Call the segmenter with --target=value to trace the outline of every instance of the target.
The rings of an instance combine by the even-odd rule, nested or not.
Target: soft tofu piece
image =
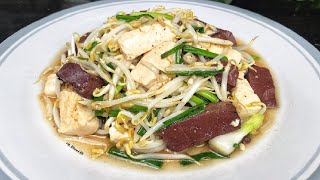
[[[162,71],[164,71],[166,67],[170,66],[171,63],[169,59],[167,58],[161,59],[161,54],[162,54],[171,49],[177,44],[172,41],[168,41],[168,42],[163,43],[150,51],[143,56],[139,63],[147,62],[152,64],[157,68]]]
[[[236,65],[240,63],[242,57],[241,53],[229,47],[226,48],[228,48],[227,52],[225,56],[230,60],[234,60],[236,61]],[[223,53],[225,46],[220,45],[212,44],[208,50],[209,51],[214,53],[219,54]]]
[[[50,74],[47,78],[47,80],[44,87],[44,94],[49,97],[57,97],[56,91],[55,89],[57,84],[62,82],[57,78],[56,74]]]
[[[239,73],[239,77],[237,80],[237,84],[235,88],[234,88],[232,92],[233,100],[233,104],[236,108],[237,112],[242,120],[245,120],[252,116],[252,115],[257,113],[261,110],[261,106],[252,106],[251,102],[252,103],[261,102],[258,96],[254,92],[248,81],[244,78],[244,74],[245,73],[241,72]]]
[[[131,72],[131,74],[134,80],[139,83],[145,86],[151,87],[152,86],[156,83],[156,81],[158,74],[157,74],[150,69],[150,68],[152,68],[147,66],[151,64],[156,68],[157,68],[162,71],[164,71],[166,67],[170,66],[171,62],[168,58],[161,59],[161,55],[175,46],[175,43],[171,41],[168,41],[156,47],[147,53],[142,57],[140,61],[137,65]]]
[[[132,71],[131,70],[131,75],[134,80],[139,83],[140,83],[145,86],[151,82],[151,81],[156,80],[157,76],[154,72],[147,67],[141,63],[138,63]]]
[[[149,51],[155,47],[167,41],[172,41],[175,36],[168,27],[162,27],[159,23],[155,23],[151,25],[145,25],[139,28],[125,33],[120,36],[118,40],[118,43],[121,50],[125,55],[126,56],[127,60],[132,60],[137,57]]]
[[[84,136],[89,135],[94,133],[98,130],[99,126],[99,122],[98,118],[94,114],[93,110],[77,102],[82,98],[80,96],[72,91],[67,90],[63,90],[60,94],[60,100],[59,104],[60,108],[60,119],[61,121],[60,126],[58,130],[59,133],[71,135]]]
[[[110,140],[115,143],[116,143],[120,140],[124,138],[127,138],[128,137],[128,133],[127,132],[123,133],[120,132],[114,127],[115,125],[114,121],[109,129]]]

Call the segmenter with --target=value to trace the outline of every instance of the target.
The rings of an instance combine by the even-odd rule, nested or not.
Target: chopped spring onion
[[[84,49],[85,52],[90,51],[97,45],[99,44],[99,42],[95,41],[91,43],[90,47]]]
[[[175,56],[175,63],[177,64],[181,64],[183,61],[181,54],[181,50],[179,49],[180,50],[176,51]]]
[[[111,147],[108,151],[108,153],[110,156],[118,158],[132,161],[145,166],[157,169],[160,169],[162,167],[163,163],[163,161],[156,159],[134,159],[130,157],[124,152],[121,151],[115,147]]]
[[[101,115],[105,112],[102,110],[95,110],[95,116],[103,116]]]
[[[204,152],[202,153],[197,154],[190,156],[196,161],[198,161],[212,159],[225,159],[229,157],[225,156],[224,156],[214,152]],[[194,161],[187,159],[183,160],[181,160],[180,163],[182,166],[191,165],[189,164],[194,164]]]
[[[220,73],[223,72],[223,69],[218,69],[214,67],[202,66],[194,66],[192,67],[181,64],[175,64],[166,68],[164,73],[169,74],[174,74],[182,76],[193,76],[191,75],[200,76],[212,76]]]
[[[190,101],[196,104],[197,105],[204,104],[207,103],[198,97],[194,95],[190,98]]]
[[[160,129],[164,127],[167,127],[173,124],[183,120],[185,119],[193,116],[203,112],[205,111],[204,106],[204,104],[201,104],[191,107],[178,115],[164,122],[163,121],[163,125]]]
[[[209,100],[214,103],[217,103],[219,100],[217,96],[211,92],[207,90],[200,90],[195,93]]]
[[[173,16],[172,16],[168,14],[161,13],[151,12],[134,12],[129,15],[134,16],[138,16],[145,15],[150,16],[154,18],[160,16],[161,16],[169,20],[173,20]]]
[[[120,111],[121,110],[110,110],[109,112],[109,116],[112,117],[117,117]]]
[[[194,30],[200,33],[204,33],[204,27],[200,26],[193,26]]]
[[[98,97],[93,97],[93,101],[103,101],[103,95]]]
[[[247,120],[241,125],[241,128],[235,131],[215,137],[208,142],[210,147],[211,148],[216,152],[217,152],[224,155],[228,155],[234,151],[236,147],[234,144],[239,144],[245,136],[252,132],[256,131],[258,129],[263,125],[264,115],[262,114],[254,114]]]
[[[128,108],[127,109],[127,110],[133,113],[143,112],[147,112],[148,108],[144,106],[136,105],[133,106]]]
[[[187,45],[186,44],[183,48],[184,51],[187,52],[191,52],[191,53],[203,56],[210,58],[216,58],[214,57],[218,56],[218,54],[202,49]],[[227,61],[229,59],[225,56],[220,59],[223,60]]]
[[[171,49],[162,54],[161,55],[162,60],[163,59],[167,57],[181,49],[185,46],[185,43],[180,43],[182,44],[179,44]]]

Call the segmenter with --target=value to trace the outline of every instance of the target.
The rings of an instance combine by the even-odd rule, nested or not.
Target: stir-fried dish
[[[129,13],[120,12],[106,20],[103,25],[83,35],[76,33],[72,34],[71,41],[67,43],[67,51],[62,54],[58,64],[45,70],[42,76],[45,81],[43,91],[41,96],[46,104],[46,114],[48,119],[52,119],[55,123],[58,133],[85,144],[92,143],[102,147],[92,149],[92,154],[111,156],[155,168],[161,168],[163,163],[175,161],[183,165],[198,164],[207,159],[219,159],[228,158],[230,154],[239,148],[244,150],[246,141],[249,141],[264,123],[265,112],[277,106],[274,83],[270,71],[265,67],[257,66],[255,62],[258,57],[246,52],[256,38],[246,45],[237,45],[237,41],[232,32],[216,27],[198,19],[190,9],[166,9],[162,7],[157,7],[152,10]],[[188,153],[187,149],[200,147],[204,144],[210,148],[206,151],[195,154]],[[96,138],[105,139],[108,144],[95,140]]]

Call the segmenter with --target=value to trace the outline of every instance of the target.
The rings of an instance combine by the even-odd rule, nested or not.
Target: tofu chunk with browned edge
[[[99,121],[97,117],[95,115],[92,109],[85,106],[77,102],[82,98],[78,95],[78,94],[72,91],[67,90],[63,90],[60,94],[60,99],[59,103],[60,111],[60,119],[61,121],[60,126],[58,130],[59,133],[70,135],[84,136],[92,134],[96,132],[99,127]]]
[[[256,104],[261,102],[257,94],[255,94],[247,79],[244,78],[244,73],[240,72],[237,80],[237,84],[235,88],[234,88],[232,92],[233,100],[233,104],[236,108],[237,112],[242,120],[245,120],[249,118],[254,114],[258,113],[261,109],[261,106]]]
[[[161,59],[161,54],[162,54],[171,49],[175,46],[175,43],[171,41],[168,41],[156,47],[144,55],[140,61],[137,65],[131,72],[131,74],[134,80],[139,83],[145,86],[147,86],[151,82],[156,80],[158,75],[153,71],[151,69],[153,67],[149,67],[147,66],[152,66],[162,71],[164,71],[166,67],[170,66],[171,62],[169,58],[167,58]]]
[[[121,50],[127,59],[128,60],[132,60],[137,57],[149,51],[155,47],[167,41],[173,41],[175,34],[171,32],[171,31],[168,27],[164,27],[162,26],[158,23],[153,23],[155,24],[141,26],[140,28],[127,32],[123,34],[119,37],[118,42],[119,45]]]

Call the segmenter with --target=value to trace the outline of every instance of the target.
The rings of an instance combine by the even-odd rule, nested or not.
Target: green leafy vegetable
[[[112,117],[117,117],[120,111],[121,110],[110,110],[109,112],[109,116]]]
[[[234,143],[233,146],[235,149],[239,148],[240,147],[239,143]]]
[[[210,102],[217,103],[219,100],[217,96],[211,92],[207,90],[200,90],[195,93],[209,100]]]
[[[98,56],[100,59],[104,57],[103,56],[104,52],[99,52]]]
[[[93,97],[93,101],[103,101],[103,95],[98,97]]]
[[[225,156],[224,156],[214,152],[202,152],[204,153],[200,153],[195,155],[190,156],[196,161],[206,160],[213,159],[225,159],[229,157]],[[184,159],[186,160],[182,160],[181,159],[180,164],[184,166],[192,164],[194,164],[194,161],[193,161],[189,159]]]
[[[162,167],[163,163],[163,161],[156,159],[133,159],[126,154],[125,152],[121,151],[115,147],[111,147],[108,151],[108,153],[110,156],[122,159],[131,161],[139,164],[142,165],[152,168],[159,169]]]
[[[95,116],[102,116],[102,115],[104,112],[104,110],[95,110]]]
[[[169,20],[172,20],[173,18],[174,17],[168,14],[159,13],[153,12],[134,12],[129,15],[133,16],[137,16],[146,15],[150,16],[154,18],[160,16],[161,16]]]
[[[223,69],[219,70],[192,70],[192,69],[184,71],[175,71],[167,70],[166,68],[165,74],[173,74],[183,76],[204,76],[204,77],[208,76],[212,76],[223,72]]]
[[[181,54],[181,50],[179,48],[179,50],[175,52],[175,63],[177,64],[181,64],[183,61]]]
[[[142,126],[141,126],[137,133],[138,135],[142,136],[147,132],[145,128]],[[157,117],[161,109],[159,108],[156,109],[152,112],[154,112],[154,116]],[[150,113],[147,118],[148,121],[150,122],[152,119],[152,117]]]
[[[162,54],[161,55],[162,60],[163,59],[167,57],[181,49],[185,46],[185,43],[182,43],[178,45],[166,52]]]
[[[141,137],[147,132],[145,128],[142,126],[141,126],[138,131],[137,134],[141,136]]]
[[[187,52],[188,52],[199,55],[210,58],[216,58],[214,57],[218,56],[218,54],[202,49],[187,45],[186,44],[183,48],[184,51]],[[220,59],[223,60],[227,61],[229,59],[225,56]]]
[[[194,30],[200,33],[204,33],[204,27],[200,26],[193,26]]]
[[[196,105],[205,104],[206,102],[194,95],[190,98],[190,101],[196,104]]]
[[[168,120],[163,123],[164,125],[159,129],[166,127],[167,127],[173,124],[183,120],[185,119],[193,116],[203,112],[205,111],[204,106],[204,104],[201,104],[191,107],[180,114]]]
[[[78,59],[88,61],[90,59],[88,58],[78,57]]]
[[[116,15],[116,18],[119,20],[123,20],[127,22],[131,22],[135,20],[139,19],[144,16],[148,16],[152,18],[154,18],[150,15],[146,14],[141,14],[143,15]]]
[[[117,94],[122,90],[124,86],[117,85],[116,88],[115,94]]]
[[[261,59],[260,58],[260,57],[256,55],[251,55],[251,57],[255,60]]]
[[[95,41],[93,42],[92,42],[91,46],[89,48],[85,48],[84,50],[85,52],[90,51],[97,45],[100,43]]]
[[[143,112],[147,112],[148,108],[144,106],[136,105],[133,106],[126,109],[129,111],[135,113]]]

